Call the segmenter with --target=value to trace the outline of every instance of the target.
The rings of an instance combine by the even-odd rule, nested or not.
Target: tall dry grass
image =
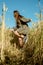
[[[35,23],[35,26],[34,24],[32,28],[29,28],[28,36],[28,40],[26,44],[25,43],[23,48],[19,48],[19,47],[20,46],[16,47],[16,43],[20,43],[18,41],[18,38],[13,34],[14,33],[9,30],[11,29],[7,29],[5,33],[5,40],[4,53],[5,59],[3,63],[1,59],[1,54],[0,57],[0,65],[43,65],[43,21],[42,21]],[[1,46],[0,48],[0,54],[1,52]],[[0,43],[1,45],[1,41],[0,39]],[[0,38],[1,40],[1,36]],[[0,31],[1,31],[1,30],[0,29]]]

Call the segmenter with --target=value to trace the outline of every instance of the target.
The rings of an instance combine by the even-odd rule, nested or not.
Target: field
[[[24,42],[24,47],[23,48],[19,48],[19,47],[20,46],[16,47],[16,43],[20,43],[18,42],[18,38],[13,34],[14,33],[9,30],[11,29],[5,29],[5,35],[4,33],[5,37],[5,40],[3,44],[2,44],[1,40],[2,41],[1,35],[2,31],[1,33],[1,27],[0,30],[0,65],[43,65],[43,21],[39,21],[41,22],[38,22],[34,24],[33,24],[32,28],[29,28],[28,35],[28,42],[25,44]],[[3,45],[3,49],[2,47]]]

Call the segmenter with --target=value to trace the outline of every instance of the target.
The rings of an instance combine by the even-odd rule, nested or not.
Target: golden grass
[[[6,37],[5,40],[6,44],[4,48],[4,50],[5,60],[3,64],[1,60],[1,55],[0,56],[0,64],[7,65],[5,64],[12,65],[43,65],[43,21],[39,21],[41,22],[37,22],[34,27],[30,28],[28,34],[28,41],[24,46],[22,49],[18,47],[16,49],[16,43],[19,43],[17,39],[17,37],[15,37],[15,36],[10,30],[10,29],[7,30],[5,36]],[[1,53],[1,49],[0,48],[0,53]]]

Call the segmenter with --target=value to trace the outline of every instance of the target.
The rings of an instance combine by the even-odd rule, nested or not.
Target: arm
[[[11,30],[16,36],[20,38],[24,38],[24,36],[19,34],[16,29],[16,31],[15,32],[12,28]]]

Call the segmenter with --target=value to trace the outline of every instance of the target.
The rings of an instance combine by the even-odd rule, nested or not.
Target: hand
[[[24,38],[24,35],[21,35],[21,38]]]

